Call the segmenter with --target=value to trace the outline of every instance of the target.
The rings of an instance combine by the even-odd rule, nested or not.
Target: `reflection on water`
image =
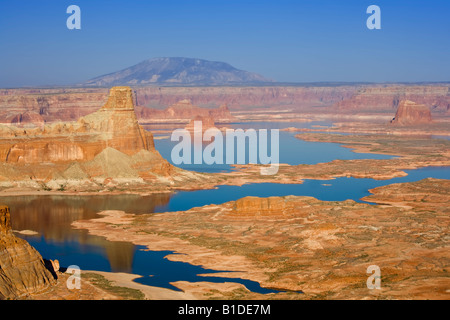
[[[133,244],[126,242],[115,242],[107,241],[102,237],[90,236],[86,230],[78,230],[71,228],[72,221],[98,218],[97,213],[104,210],[121,210],[134,213],[154,212],[156,208],[167,206],[171,195],[166,193],[148,196],[128,195],[114,196],[110,195],[94,196],[37,196],[1,197],[0,201],[10,207],[12,218],[12,229],[17,230],[31,230],[39,232],[39,236],[19,236],[23,237],[39,250],[44,257],[51,259],[58,259],[62,265],[78,264],[82,260],[84,269],[96,269],[99,264],[104,270],[130,272],[135,249]]]
[[[11,209],[13,230],[33,230],[38,232],[38,236],[17,235],[29,241],[46,259],[58,259],[62,267],[76,264],[83,270],[94,270],[132,273],[142,275],[136,282],[174,289],[169,282],[181,280],[187,281],[238,282],[255,292],[266,293],[271,291],[260,288],[259,284],[252,281],[211,277],[198,277],[198,273],[210,273],[215,271],[180,262],[173,262],[163,258],[171,252],[159,252],[145,251],[140,247],[127,242],[106,241],[103,237],[89,235],[86,230],[76,230],[71,228],[71,222],[78,220],[92,219],[98,217],[97,213],[104,210],[121,210],[134,214],[171,211],[187,210],[193,207],[211,204],[218,204],[248,196],[266,197],[270,196],[301,195],[312,196],[321,200],[336,201],[351,199],[358,201],[363,197],[369,195],[368,189],[393,183],[415,181],[429,177],[450,179],[450,171],[448,167],[440,168],[431,167],[407,171],[408,176],[389,180],[379,181],[370,179],[341,178],[329,180],[307,180],[302,184],[251,184],[240,186],[222,186],[213,190],[185,191],[172,194],[155,194],[147,196],[129,195],[65,196],[36,196],[0,197],[0,203],[8,205]],[[303,141],[295,138],[293,134],[288,132],[280,132],[280,162],[292,164],[327,162],[335,159],[386,158],[390,156],[357,154],[336,144]],[[166,159],[170,159],[170,140],[156,140],[156,147]],[[323,123],[275,123],[270,127],[264,122],[264,128],[278,128],[293,126],[297,127]],[[259,128],[254,122],[250,124],[234,124],[238,128]]]
[[[163,257],[174,252],[168,251],[147,251],[141,246],[137,246],[129,242],[109,241],[102,237],[91,235],[85,230],[71,229],[71,223],[77,220],[98,218],[97,212],[104,210],[121,210],[132,213],[148,213],[166,211],[171,196],[166,193],[147,196],[127,195],[79,196],[37,196],[1,197],[0,202],[9,205],[11,210],[13,230],[32,230],[40,232],[35,236],[16,234],[26,240],[41,253],[44,258],[51,259],[58,259],[62,267],[77,265],[83,270],[95,270],[113,272],[123,272],[141,275],[136,281],[143,284],[168,288],[174,290],[180,290],[169,283],[181,280],[186,281],[233,282],[242,284],[252,291],[264,294],[277,291],[263,288],[257,282],[237,278],[215,277],[211,276],[203,277],[197,274],[213,274],[219,271],[206,269],[186,263],[170,261]]]
[[[368,189],[393,183],[416,181],[429,177],[444,179],[450,179],[450,171],[448,167],[432,167],[406,171],[409,176],[388,180],[379,181],[371,179],[342,178],[327,180],[307,180],[302,184],[277,184],[267,183],[238,186],[221,186],[217,189],[210,190],[184,191],[173,194],[156,194],[148,196],[128,195],[80,196],[37,196],[1,197],[0,202],[11,206],[12,226],[14,230],[34,230],[40,233],[36,236],[18,235],[28,241],[46,258],[59,260],[62,266],[79,265],[82,270],[93,270],[134,273],[144,276],[137,281],[146,284],[172,288],[169,283],[177,280],[223,282],[224,278],[197,277],[197,273],[206,273],[214,271],[178,262],[171,262],[163,257],[171,252],[149,252],[140,250],[133,244],[126,242],[107,241],[102,237],[89,235],[86,230],[76,230],[71,228],[72,221],[99,217],[96,213],[103,210],[122,210],[133,214],[184,210],[213,203],[218,204],[248,196],[266,197],[270,196],[305,195],[328,201],[339,201],[349,199],[357,201],[362,197],[369,195]],[[256,292],[267,292],[260,288],[258,284],[240,279],[227,279],[229,281],[242,283]]]

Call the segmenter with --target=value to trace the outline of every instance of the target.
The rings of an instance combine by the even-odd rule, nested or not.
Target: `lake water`
[[[356,153],[347,148],[342,147],[336,143],[321,143],[305,141],[295,138],[296,132],[279,131],[279,163],[292,165],[303,164],[316,164],[322,162],[329,162],[337,159],[341,160],[362,159],[389,159],[394,157],[387,155],[374,154],[366,153]],[[332,124],[328,122],[275,122],[271,123],[263,122],[253,122],[251,123],[235,123],[231,125],[226,125],[231,129],[242,129],[244,130],[253,129],[257,131],[260,129],[282,129],[290,127],[303,128],[311,128],[316,125],[327,126]],[[203,172],[228,172],[232,170],[232,167],[226,163],[226,148],[224,151],[223,164],[215,164],[214,166],[203,164],[193,164],[193,152],[192,150],[191,164],[179,164],[178,167],[188,170]],[[173,141],[169,138],[155,140],[155,147],[163,157],[173,164],[171,153],[174,146],[178,144],[178,141]],[[248,139],[246,142],[246,162],[248,162]],[[268,154],[271,155],[270,140],[268,142]],[[235,143],[235,155],[237,147]],[[270,136],[270,130],[267,135]],[[168,136],[166,134],[159,136]],[[209,142],[202,147],[204,148]]]
[[[1,197],[0,202],[9,205],[11,209],[13,230],[36,230],[39,234],[35,236],[18,235],[33,245],[46,259],[58,259],[63,267],[75,264],[83,270],[92,270],[133,273],[143,276],[135,281],[145,284],[179,290],[169,283],[180,280],[189,281],[234,282],[241,283],[254,292],[266,293],[274,291],[260,287],[258,283],[243,279],[214,277],[214,273],[221,270],[210,270],[180,262],[173,262],[164,258],[171,251],[147,251],[142,247],[127,242],[107,241],[102,237],[90,235],[86,230],[75,230],[70,227],[73,221],[98,217],[97,212],[104,210],[121,210],[135,214],[184,210],[209,204],[218,204],[248,196],[258,196],[262,197],[291,195],[310,196],[326,201],[339,201],[350,199],[361,202],[362,197],[369,195],[369,189],[393,183],[416,181],[429,177],[450,179],[450,171],[448,167],[431,167],[407,171],[408,176],[394,179],[379,181],[372,179],[340,178],[329,180],[305,180],[303,184],[278,184],[268,183],[237,186],[221,186],[212,190],[184,191],[171,194],[154,194],[149,196],[127,195],[69,196],[37,196]],[[334,159],[384,159],[390,156],[368,154],[368,155],[353,153],[350,149],[341,147],[337,144],[306,142],[296,139],[292,133],[280,131],[280,162],[292,164],[328,162]],[[167,160],[167,150],[171,150],[169,140],[154,140],[158,150]],[[322,123],[272,123],[269,128],[309,126]],[[239,128],[257,128],[265,124],[235,124]],[[229,166],[213,170],[230,170]],[[198,276],[198,274],[212,274],[207,277]]]

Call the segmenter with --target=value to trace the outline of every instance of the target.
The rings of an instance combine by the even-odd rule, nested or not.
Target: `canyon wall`
[[[436,85],[418,86],[395,85],[391,86],[385,86],[367,87],[359,89],[350,99],[346,99],[335,104],[334,107],[336,111],[342,113],[359,112],[363,111],[368,112],[392,112],[396,110],[401,100],[410,100],[423,105],[430,109],[433,113],[440,114],[448,114],[450,110],[450,86]]]
[[[98,109],[98,106],[103,104],[108,97],[108,89],[79,89],[75,88],[67,89],[58,88],[56,89],[6,89],[0,90],[0,122],[17,124],[24,123],[34,123],[37,119],[39,122],[43,120],[47,122],[62,121],[74,121],[83,116],[93,112]],[[30,115],[36,119],[29,119]]]
[[[3,138],[9,134],[10,139],[4,139],[0,145],[0,161],[10,163],[29,163],[62,162],[81,160],[91,160],[106,148],[110,147],[118,150],[128,155],[132,155],[141,150],[155,151],[151,133],[143,129],[139,124],[135,115],[131,89],[126,87],[116,87],[111,89],[110,95],[105,105],[97,111],[79,119],[75,122],[63,123],[59,122],[40,128],[25,130],[16,130],[8,128],[3,128]]]
[[[439,115],[450,115],[450,85],[354,85],[332,86],[272,86],[250,87],[167,87],[147,86],[133,88],[133,97],[138,120],[145,122],[157,119],[164,120],[173,120],[182,115],[180,108],[171,115],[171,106],[176,106],[188,100],[191,105],[203,108],[220,108],[215,110],[217,116],[223,116],[227,114],[224,104],[232,111],[243,110],[254,107],[265,108],[286,108],[302,112],[323,112],[337,114],[352,114],[356,112],[383,113],[394,113],[401,100],[410,100],[430,108],[431,113]],[[108,90],[104,88],[57,88],[53,89],[0,89],[0,123],[11,123],[25,126],[29,124],[41,126],[45,123],[59,121],[73,121],[97,110],[108,98]],[[191,113],[187,120],[201,114]],[[187,106],[189,110],[193,111],[191,106]]]
[[[230,122],[236,119],[231,113],[226,104],[221,105],[219,108],[202,108],[193,105],[189,99],[184,99],[171,105],[164,110],[146,107],[141,107],[137,108],[136,113],[142,123],[146,123],[166,121],[177,121],[186,122],[196,117],[210,118],[217,122]]]
[[[0,205],[0,300],[5,299],[15,299],[24,297],[32,294],[41,292],[49,288],[57,282],[51,272],[46,268],[45,263],[38,251],[21,238],[17,238],[12,232],[10,211],[8,207],[4,205]]]
[[[292,106],[301,108],[330,105],[343,99],[350,98],[356,91],[356,87],[346,86],[328,87],[265,86],[263,87],[158,87],[144,87],[135,89],[137,93],[136,97],[138,105],[151,107],[166,106],[174,104],[179,101],[185,99],[190,99],[193,104],[203,107],[207,106],[218,107],[223,104],[228,105],[232,110],[250,107],[263,107]]]
[[[109,97],[105,105],[97,111],[80,118],[75,122],[56,122],[40,127],[29,129],[0,125],[0,181],[9,185],[14,181],[27,181],[27,185],[39,187],[40,183],[51,181],[55,184],[63,185],[68,181],[99,181],[103,184],[106,179],[125,179],[126,183],[133,181],[137,183],[146,180],[164,180],[176,171],[155,149],[152,134],[141,127],[135,115],[132,91],[130,87],[115,87],[110,90]]]

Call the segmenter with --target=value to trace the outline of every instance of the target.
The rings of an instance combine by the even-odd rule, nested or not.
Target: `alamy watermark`
[[[81,30],[81,10],[79,6],[75,5],[71,5],[67,8],[66,13],[71,15],[66,19],[66,25],[69,30],[75,30],[73,29]],[[371,14],[366,21],[366,25],[369,30],[377,30],[381,29],[381,10],[379,6],[375,5],[370,5],[366,10],[366,14]]]
[[[375,5],[371,5],[367,8],[366,13],[372,15],[367,18],[366,25],[369,30],[372,30],[377,29],[377,30],[381,29],[381,10],[379,6]]]
[[[79,266],[75,265],[71,265],[67,268],[66,273],[73,274],[66,280],[66,285],[69,290],[77,289],[81,289],[81,270]]]
[[[66,25],[69,30],[77,29],[81,29],[81,10],[79,6],[75,5],[71,5],[67,8],[66,13],[68,14],[72,14],[67,18],[66,23]]]
[[[371,265],[367,268],[366,273],[371,274],[368,278],[366,282],[367,288],[370,289],[381,289],[381,271],[379,266],[375,265]]]
[[[270,154],[269,156],[268,129],[261,129],[257,131],[254,129],[225,129],[225,137],[218,128],[213,127],[203,131],[202,125],[202,121],[194,121],[193,132],[186,129],[177,129],[172,132],[171,141],[178,141],[171,152],[171,160],[175,165],[184,164],[205,164],[209,165],[218,164],[246,164],[247,155],[249,160],[247,164],[254,164],[271,165],[259,168],[262,175],[273,175],[277,173],[279,168],[279,129],[270,129]],[[204,142],[211,142],[204,148],[203,149]]]

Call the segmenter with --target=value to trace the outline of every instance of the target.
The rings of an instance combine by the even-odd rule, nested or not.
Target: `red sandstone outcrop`
[[[13,140],[5,140],[0,146],[0,161],[11,163],[26,163],[61,162],[84,160],[91,160],[109,146],[131,156],[141,150],[155,151],[151,133],[146,131],[138,124],[135,114],[130,88],[124,87],[116,87],[111,89],[110,96],[106,104],[98,111],[81,118],[76,123],[57,123],[46,126],[42,129],[16,131],[15,135],[19,136]]]
[[[49,288],[57,282],[51,272],[46,268],[45,263],[38,251],[31,246],[24,240],[15,236],[11,230],[10,211],[7,206],[2,205],[0,208],[0,300],[5,299],[16,299],[40,292]]]
[[[290,197],[269,197],[267,198],[253,197],[250,196],[239,199],[235,201],[233,209],[229,215],[233,215],[245,217],[256,217],[261,216],[265,217],[276,216],[290,215],[295,209],[295,207],[290,200],[289,202]]]
[[[31,111],[26,111],[26,112],[14,115],[9,119],[7,119],[7,122],[17,126],[23,126],[25,127],[31,125],[31,126],[35,126],[42,127],[44,124],[44,118],[39,114],[35,112]]]
[[[72,88],[70,89],[8,89],[0,90],[0,122],[17,124],[22,116],[27,112],[32,114],[27,124],[34,123],[39,126],[42,120],[35,115],[38,115],[46,122],[69,121],[74,121],[83,116],[93,112],[98,109],[98,105],[108,97],[108,93],[107,89],[80,89]]]
[[[401,125],[408,125],[427,124],[432,123],[432,119],[430,110],[425,105],[417,104],[414,102],[407,100],[405,100],[400,102],[396,113],[394,119],[390,121],[392,124]]]
[[[6,182],[26,180],[30,183],[57,181],[59,185],[64,185],[66,181],[85,181],[96,180],[121,179],[137,182],[169,175],[176,170],[155,150],[152,133],[146,131],[139,125],[135,114],[131,88],[127,87],[115,87],[110,90],[110,95],[106,103],[100,110],[81,118],[75,122],[59,122],[44,126],[43,128],[25,129],[14,127],[0,126],[0,161],[4,163],[0,167],[0,181]]]

